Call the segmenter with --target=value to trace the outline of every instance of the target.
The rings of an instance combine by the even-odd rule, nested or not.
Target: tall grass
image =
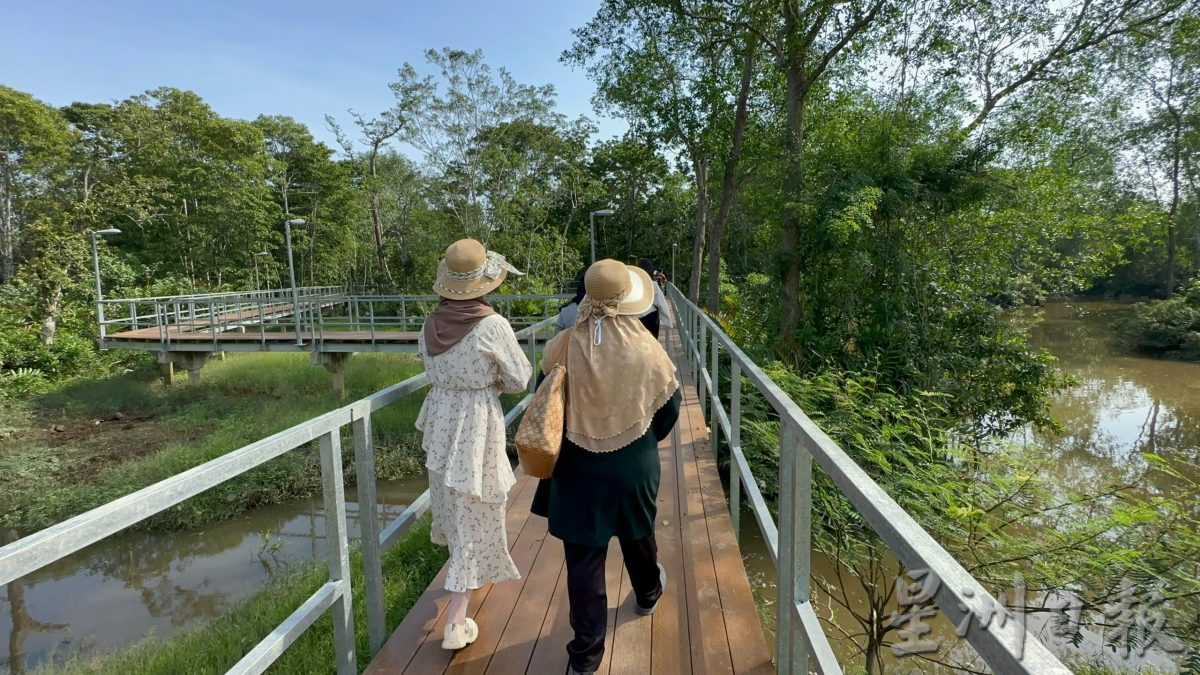
[[[148,441],[143,433],[135,437],[138,444],[159,444],[157,448],[131,447],[129,460],[116,462],[86,480],[74,480],[77,467],[91,459],[87,448],[50,447],[44,442],[25,442],[19,434],[0,445],[0,526],[33,532],[162,480],[344,404],[332,391],[328,372],[310,365],[305,354],[246,354],[206,365],[201,385],[164,387],[147,370],[107,379],[71,383],[31,403],[38,421],[107,419],[119,413],[127,419],[148,419],[158,433]],[[319,458],[311,449],[299,448],[146,521],[147,528],[185,528],[230,517],[247,509],[309,495],[320,489]],[[421,451],[414,425],[424,393],[416,393],[375,414],[375,432],[380,451],[380,476],[395,477],[400,466],[412,466],[411,457]],[[420,372],[419,362],[409,355],[358,355],[351,360],[346,371],[347,400],[354,400]]]
[[[201,675],[224,673],[329,579],[324,565],[315,563],[294,567],[258,594],[237,606],[220,619],[206,626],[163,641],[149,639],[113,654],[87,658],[77,655],[60,666],[47,665],[35,671],[36,675],[171,675],[184,673]],[[387,622],[389,630],[394,629],[423,592],[446,559],[445,549],[433,545],[429,538],[429,517],[416,524],[383,558]],[[327,612],[293,644],[268,672],[275,673],[324,675],[333,671],[333,648],[331,615]],[[355,548],[350,561],[355,572],[352,580],[358,663],[360,672],[369,662],[360,552]]]

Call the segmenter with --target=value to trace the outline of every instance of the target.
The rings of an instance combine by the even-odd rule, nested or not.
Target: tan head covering
[[[503,256],[493,251],[487,251],[483,244],[473,239],[462,239],[450,245],[446,250],[443,260],[439,263],[436,280],[433,289],[440,296],[454,300],[464,300],[478,298],[499,287],[509,273],[522,277],[521,272],[507,262]]]
[[[558,334],[546,347],[547,358],[542,365],[547,372],[561,356],[561,340],[569,340],[567,352],[567,407],[565,421],[566,439],[591,452],[611,452],[624,447],[641,437],[648,429],[657,410],[668,402],[678,387],[674,364],[662,347],[635,316],[647,310],[654,300],[652,282],[644,271],[613,260],[601,260],[591,266],[585,277],[586,296],[581,304],[574,329]]]

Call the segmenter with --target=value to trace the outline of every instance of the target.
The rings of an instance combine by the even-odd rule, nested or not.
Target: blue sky
[[[27,92],[57,107],[75,101],[103,102],[124,98],[163,84],[195,91],[223,116],[252,119],[261,113],[289,115],[308,125],[317,137],[333,145],[332,135],[325,129],[324,114],[331,114],[348,124],[347,107],[372,115],[392,104],[388,84],[406,60],[423,72],[425,48],[483,49],[489,65],[507,67],[520,83],[556,85],[561,111],[571,116],[586,115],[599,123],[601,139],[624,132],[624,122],[597,117],[589,102],[595,89],[584,73],[558,63],[558,55],[572,43],[571,29],[585,23],[597,10],[597,0],[417,0],[324,2],[267,0],[155,1],[56,1],[10,3],[0,45],[0,83]]]

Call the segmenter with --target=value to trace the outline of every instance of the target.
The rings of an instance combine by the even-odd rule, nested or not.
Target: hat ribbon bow
[[[494,281],[504,270],[518,277],[523,274],[508,262],[504,256],[494,251],[488,251],[484,264],[480,267],[470,271],[461,273],[447,269],[446,273],[449,278],[459,281],[472,281],[484,277]]]

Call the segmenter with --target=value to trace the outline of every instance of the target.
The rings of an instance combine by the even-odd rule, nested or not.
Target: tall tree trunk
[[[716,217],[709,229],[708,251],[709,259],[709,282],[706,303],[709,312],[715,314],[719,309],[719,290],[721,251],[721,242],[737,187],[737,169],[740,158],[748,115],[748,98],[752,82],[756,45],[756,38],[752,35],[747,38],[747,43],[743,61],[743,68],[736,105],[732,142],[730,153],[725,163],[722,184],[721,199]]]
[[[1169,210],[1167,228],[1167,258],[1166,295],[1169,299],[1174,294],[1175,286],[1177,247],[1177,215],[1179,210],[1181,179],[1181,135],[1182,119],[1176,114],[1174,119],[1173,142],[1172,191],[1171,205]]]
[[[800,55],[789,55],[786,72],[787,90],[787,120],[788,134],[786,148],[787,155],[783,185],[784,204],[781,217],[781,253],[784,266],[783,288],[784,292],[784,302],[778,339],[782,342],[790,341],[793,337],[802,313],[800,296],[801,238],[803,224],[795,200],[799,199],[804,181],[803,155],[805,136],[805,108],[807,83]],[[793,10],[788,15],[788,34],[793,36],[798,29]]]
[[[14,218],[12,200],[12,171],[11,158],[8,151],[0,151],[0,188],[4,192],[0,201],[0,284],[8,285],[12,283],[15,271],[14,250]]]
[[[692,257],[692,265],[689,286],[688,297],[693,302],[698,302],[701,278],[703,271],[703,260],[709,211],[708,200],[708,174],[707,161],[696,148],[693,152],[693,168],[696,175],[697,205],[697,218]]]
[[[377,163],[378,145],[372,148],[369,164],[371,175],[370,213],[373,227],[377,258],[381,278],[390,282],[391,278],[387,265],[383,239],[381,208],[377,175]]]
[[[57,328],[57,323],[60,313],[63,290],[61,285],[55,284],[48,294],[42,325],[42,329],[40,338],[43,345],[48,346],[52,345],[54,340]]]

